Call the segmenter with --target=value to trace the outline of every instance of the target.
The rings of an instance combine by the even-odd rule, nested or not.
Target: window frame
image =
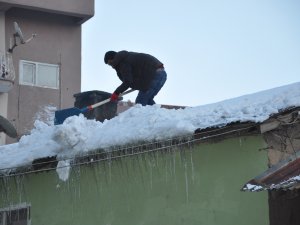
[[[19,75],[19,84],[22,85],[26,85],[30,86],[46,88],[55,89],[59,89],[60,87],[60,65],[58,64],[52,64],[39,62],[24,60],[20,60],[19,63],[19,70],[20,68]],[[56,87],[52,86],[41,85],[37,84],[37,77],[40,76],[39,73],[39,66],[45,66],[52,67],[56,68],[56,82],[57,86]],[[24,64],[32,64],[35,66],[33,78],[33,82],[32,83],[26,82],[24,82],[24,72],[23,74],[24,69],[24,67],[23,69]]]
[[[26,221],[26,225],[31,225],[31,204],[27,203],[19,203],[21,204],[14,205],[4,208],[0,208],[0,214],[2,214],[2,221],[0,221],[0,224],[3,225],[7,225],[7,220],[6,222],[7,214],[8,212],[12,212],[13,211],[26,209],[27,211]]]

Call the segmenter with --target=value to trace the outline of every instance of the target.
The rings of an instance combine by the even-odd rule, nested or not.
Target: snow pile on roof
[[[38,112],[34,115],[34,120],[42,121],[47,124],[49,125],[53,124],[54,118],[54,114],[57,109],[56,106],[50,105],[45,105],[47,106],[40,107]]]
[[[38,121],[35,122],[35,128],[31,131],[30,135],[23,136],[18,143],[8,145],[0,146],[0,172],[4,173],[10,171],[15,167],[30,165],[34,159],[42,158],[50,156],[57,156],[57,159],[63,161],[66,157],[70,158],[76,155],[100,148],[104,149],[117,145],[131,144],[143,141],[161,140],[179,136],[192,134],[198,128],[205,128],[215,126],[223,126],[229,123],[239,121],[243,122],[246,121],[261,122],[269,118],[270,115],[278,112],[278,110],[294,106],[300,106],[300,82],[293,84],[231,99],[212,104],[183,109],[173,110],[161,108],[157,105],[144,107],[137,105],[119,115],[113,119],[104,121],[103,123],[92,120],[88,120],[82,116],[74,116],[69,118],[61,125],[54,126]],[[67,164],[70,162],[62,162],[61,164]]]
[[[246,191],[246,190],[255,192],[256,191],[260,191],[265,190],[262,186],[258,185],[254,185],[247,183],[249,184],[245,184],[247,185],[241,190],[245,191]]]
[[[300,176],[298,175],[299,176],[295,176],[281,182],[277,184],[274,184],[270,185],[269,189],[287,189],[292,187],[293,185],[298,184],[300,183]]]

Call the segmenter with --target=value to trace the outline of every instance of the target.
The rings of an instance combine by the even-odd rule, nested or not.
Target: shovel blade
[[[82,113],[83,113],[82,110],[79,109],[75,107],[74,108],[70,108],[56,111],[55,113],[54,124],[57,125],[62,124],[65,120],[67,118],[73,116],[77,116]]]

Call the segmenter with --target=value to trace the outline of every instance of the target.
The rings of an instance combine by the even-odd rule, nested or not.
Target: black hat
[[[108,60],[110,60],[114,59],[114,58],[117,53],[114,51],[109,51],[105,53],[104,60],[105,64],[109,63],[108,62]]]

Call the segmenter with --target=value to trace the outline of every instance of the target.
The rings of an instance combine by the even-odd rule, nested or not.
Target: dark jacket
[[[111,64],[116,71],[118,76],[122,83],[115,91],[115,93],[119,94],[123,92],[130,87],[131,88],[137,90],[143,91],[147,91],[155,75],[158,68],[163,68],[163,64],[159,60],[152,56],[148,54],[132,52],[125,51],[121,51],[116,54]]]

